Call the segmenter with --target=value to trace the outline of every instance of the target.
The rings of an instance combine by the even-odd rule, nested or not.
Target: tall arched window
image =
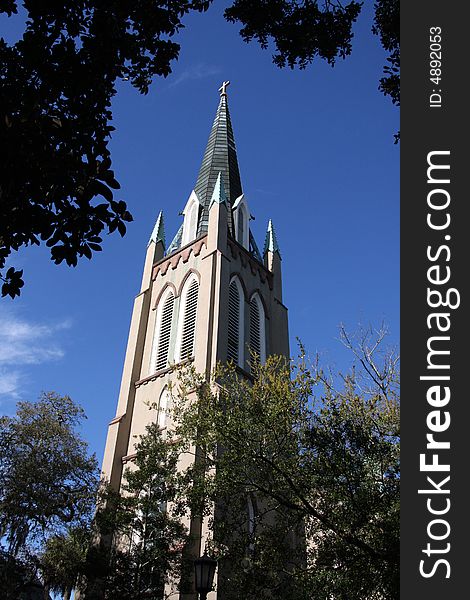
[[[237,198],[233,206],[234,224],[234,231],[237,242],[247,249],[249,249],[249,239],[250,235],[249,228],[250,213],[247,202],[243,194]]]
[[[244,245],[244,212],[243,207],[240,207],[238,214],[237,233],[237,240],[240,244]]]
[[[265,334],[265,317],[263,305],[258,294],[256,294],[251,298],[250,305],[250,326],[249,335],[250,337],[249,342],[251,351],[256,355],[263,365],[266,359]]]
[[[157,423],[160,428],[164,428],[166,426],[169,400],[169,394],[168,389],[166,386],[161,393],[159,402]]]
[[[178,360],[184,360],[193,356],[194,350],[194,345],[196,329],[196,324],[199,284],[196,276],[192,275],[185,284],[182,294],[182,300],[181,309],[182,321],[180,316],[178,343]]]
[[[238,278],[234,277],[231,282],[229,287],[228,324],[228,336],[227,359],[232,361],[240,367],[244,367],[243,339],[244,335],[244,296],[242,287]]]
[[[172,323],[173,319],[174,297],[173,291],[170,288],[162,297],[157,308],[156,323],[153,344],[150,367],[152,373],[166,367],[168,363],[168,356],[170,341]]]
[[[190,210],[189,217],[189,229],[191,237],[192,238],[196,237],[197,224],[198,216],[198,208],[199,208],[196,202],[193,202],[193,203]]]
[[[200,204],[194,192],[190,197],[183,212],[184,216],[184,220],[182,240],[182,246],[186,245],[196,238],[197,232],[199,209]]]

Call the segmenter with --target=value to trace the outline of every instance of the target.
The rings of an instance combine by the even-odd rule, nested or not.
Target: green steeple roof
[[[264,256],[268,251],[273,253],[277,252],[280,256],[280,251],[273,225],[272,221],[270,218],[268,225],[263,253]]]
[[[232,126],[230,117],[225,89],[223,84],[220,100],[200,169],[196,184],[194,189],[203,207],[199,223],[198,234],[206,232],[208,226],[209,208],[218,177],[220,173],[228,204],[229,229],[232,230],[231,215],[231,207],[235,201],[242,193],[242,188]]]
[[[148,243],[149,245],[152,241],[156,243],[159,241],[163,242],[162,243],[165,248],[165,235],[164,228],[163,213],[164,212],[160,211]]]

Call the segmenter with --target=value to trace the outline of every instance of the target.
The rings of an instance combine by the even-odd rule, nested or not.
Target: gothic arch
[[[199,286],[200,284],[200,278],[201,280],[200,274],[196,269],[190,268],[185,275],[180,285],[179,286],[176,296],[181,297],[184,289],[186,285],[189,278],[194,275],[197,280]]]
[[[227,357],[228,360],[231,360],[240,367],[244,368],[244,345],[245,303],[245,292],[239,277],[236,275],[231,277],[229,288],[228,313]]]
[[[199,294],[199,278],[197,272],[191,272],[185,279],[181,290],[178,323],[175,361],[179,362],[193,356],[196,336],[196,331]]]
[[[249,230],[250,212],[244,194],[243,194],[237,198],[233,206],[234,236],[237,242],[246,249],[249,250]]]
[[[200,209],[201,205],[195,192],[193,191],[190,196],[183,211],[184,218],[182,238],[181,243],[181,248],[192,242],[197,237],[197,233],[200,214]]]
[[[245,300],[246,301],[248,300],[249,294],[241,272],[237,270],[230,273],[230,281],[235,277],[237,277],[242,287]]]
[[[164,368],[168,365],[170,342],[174,319],[174,309],[175,301],[174,286],[167,285],[160,295],[158,303],[156,307],[156,315],[149,370],[151,374]]]
[[[160,291],[154,303],[152,310],[156,310],[158,307],[160,301],[164,294],[167,292],[168,288],[171,288],[173,292],[175,298],[178,297],[177,291],[175,286],[172,282],[167,282]]]
[[[265,314],[264,305],[258,292],[254,292],[251,297],[249,304],[249,335],[248,344],[251,352],[258,356],[259,361],[264,364],[266,360],[266,335]]]
[[[269,316],[267,304],[266,302],[263,294],[259,288],[254,289],[249,296],[248,303],[250,303],[252,298],[256,295],[258,296],[262,304],[265,318],[269,320]]]

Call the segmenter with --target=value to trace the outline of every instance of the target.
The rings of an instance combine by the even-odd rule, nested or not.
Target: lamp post
[[[204,551],[204,555],[194,561],[195,571],[195,582],[196,590],[200,595],[201,600],[207,600],[207,595],[212,589],[214,576],[217,564],[217,560],[210,558]]]

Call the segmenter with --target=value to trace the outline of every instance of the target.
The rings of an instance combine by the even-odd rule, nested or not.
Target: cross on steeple
[[[227,199],[228,213],[228,227],[231,232],[233,228],[231,208],[237,199],[243,193],[240,176],[233,131],[229,112],[227,90],[230,81],[224,81],[219,89],[220,97],[216,115],[211,130],[194,190],[203,208],[198,225],[198,235],[207,232],[209,213],[209,207],[218,176],[220,171],[223,182]]]
[[[227,87],[230,83],[230,81],[224,81],[218,91],[220,92],[220,96],[226,96],[227,94],[226,89]]]

